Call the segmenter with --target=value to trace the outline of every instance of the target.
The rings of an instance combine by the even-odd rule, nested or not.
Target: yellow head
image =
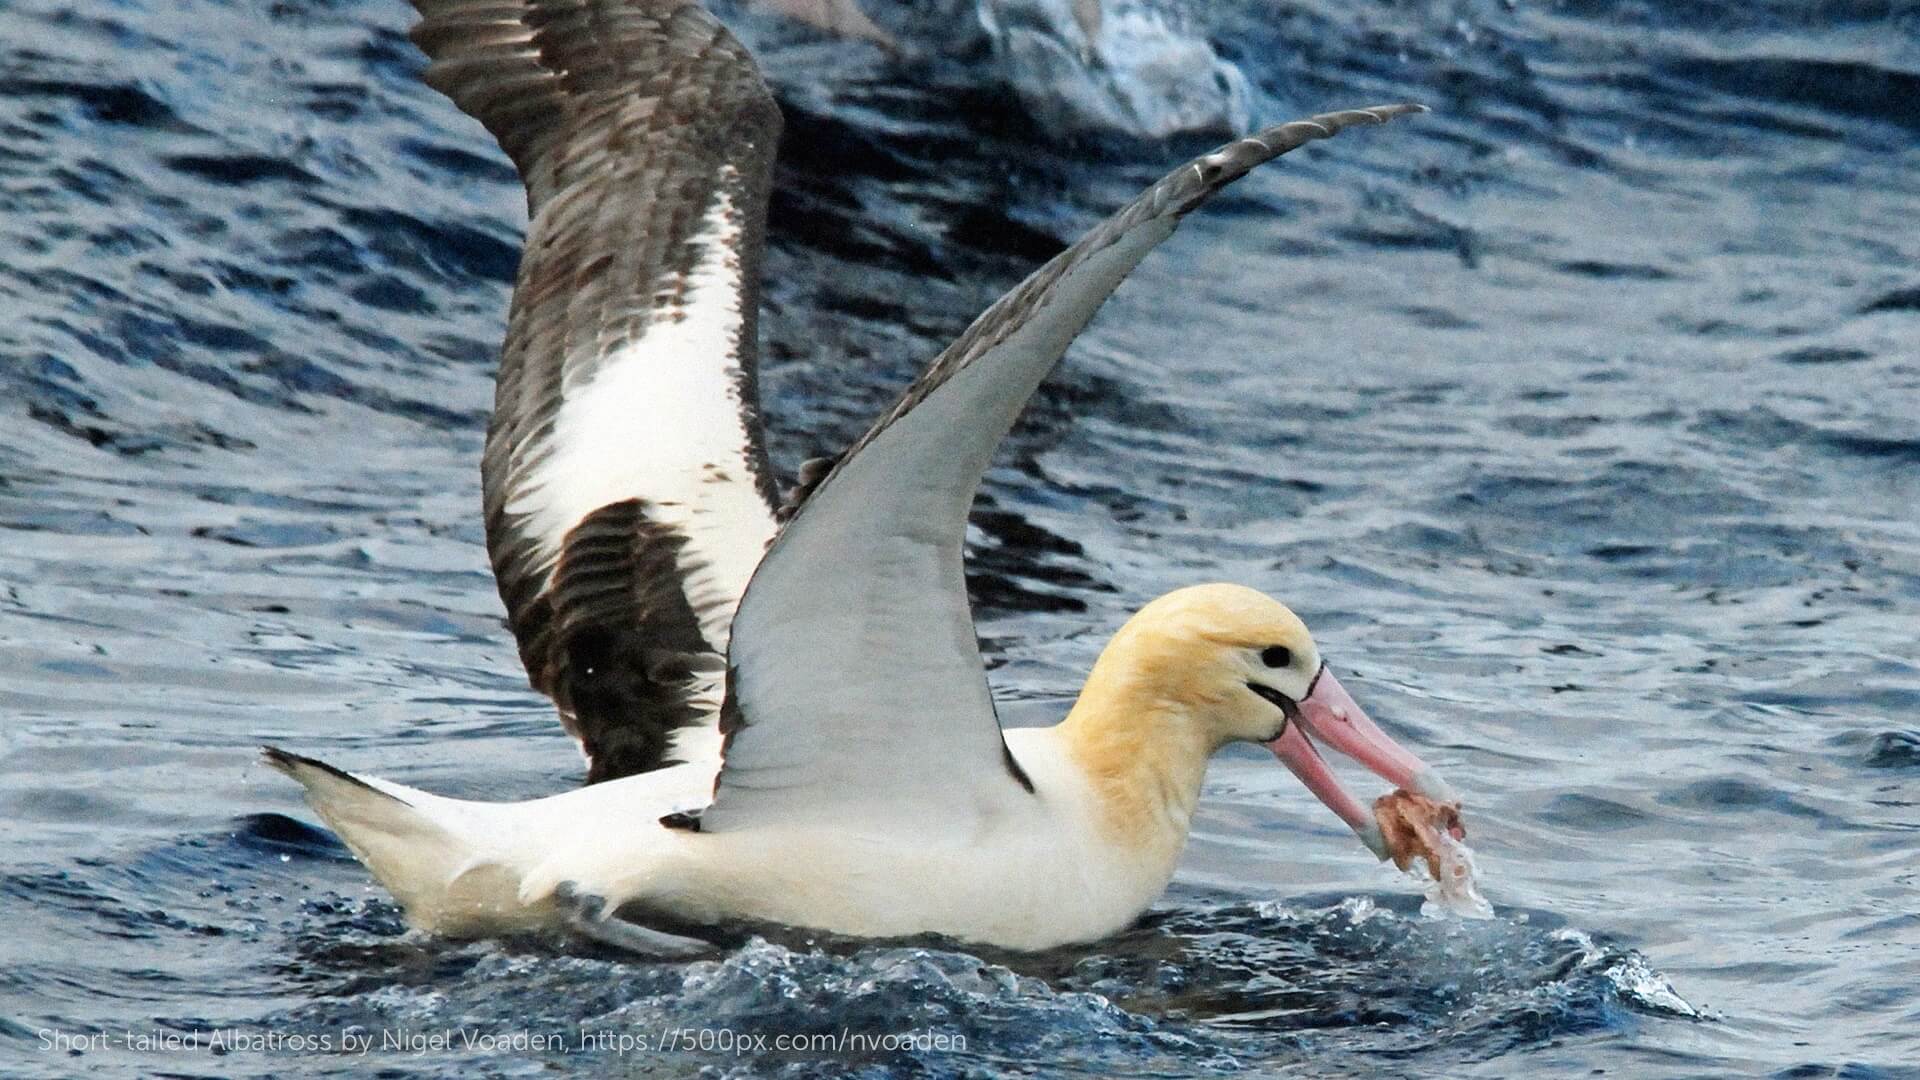
[[[1371,811],[1345,790],[1317,752],[1314,739],[1327,743],[1391,782],[1441,801],[1453,801],[1453,793],[1425,765],[1380,730],[1330,673],[1304,623],[1284,605],[1255,590],[1231,584],[1208,584],[1176,590],[1145,606],[1117,632],[1100,657],[1062,731],[1075,758],[1102,793],[1117,831],[1183,835],[1209,758],[1221,746],[1238,740],[1265,744],[1378,855],[1386,850]]]
[[[1140,609],[1109,642],[1089,679],[1088,690],[1122,691],[1135,704],[1161,707],[1127,710],[1138,723],[1187,723],[1208,753],[1231,741],[1267,741],[1279,737],[1287,716],[1275,698],[1296,702],[1305,698],[1321,662],[1318,650],[1305,624],[1286,606],[1254,589],[1222,583],[1193,586],[1168,593]]]

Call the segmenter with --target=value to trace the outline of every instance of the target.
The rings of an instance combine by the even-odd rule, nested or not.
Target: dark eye
[[[1292,662],[1292,655],[1290,650],[1283,646],[1272,646],[1262,650],[1260,657],[1263,663],[1270,668],[1281,668],[1290,666]]]

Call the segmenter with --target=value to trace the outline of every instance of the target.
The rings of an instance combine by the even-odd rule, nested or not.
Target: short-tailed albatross
[[[424,929],[464,936],[566,926],[631,949],[680,954],[701,943],[646,928],[649,916],[682,925],[758,919],[870,937],[934,933],[1024,950],[1098,938],[1126,926],[1159,895],[1175,870],[1211,754],[1233,740],[1266,744],[1378,855],[1386,849],[1368,808],[1345,791],[1314,747],[1323,741],[1397,785],[1450,800],[1445,784],[1374,725],[1328,669],[1306,627],[1286,607],[1251,589],[1217,584],[1180,589],[1141,608],[1102,652],[1069,716],[1052,728],[1000,730],[963,587],[963,544],[969,506],[997,445],[1059,357],[1125,275],[1193,209],[1252,168],[1309,141],[1419,110],[1408,104],[1335,112],[1263,130],[1176,169],[989,307],[855,444],[779,500],[760,438],[755,387],[756,307],[779,110],[745,48],[694,0],[412,0],[424,17],[411,36],[432,60],[425,78],[491,130],[526,182],[530,216],[482,464],[489,556],[531,683],[550,696],[589,760],[586,787],[522,803],[447,799],[269,747],[264,760],[302,783],[314,808]]]

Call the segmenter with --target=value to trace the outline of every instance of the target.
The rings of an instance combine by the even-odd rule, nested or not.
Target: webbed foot
[[[571,881],[562,881],[553,888],[551,898],[564,914],[565,922],[570,929],[600,943],[645,957],[663,959],[684,959],[711,952],[715,946],[701,939],[662,932],[617,917],[607,910],[606,898],[582,891]]]

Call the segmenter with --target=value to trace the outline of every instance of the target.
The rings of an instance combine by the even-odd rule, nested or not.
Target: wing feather
[[[526,184],[530,220],[503,350],[482,469],[488,550],[531,683],[552,698],[589,757],[589,782],[674,764],[677,732],[712,726],[720,698],[719,671],[735,606],[774,529],[772,480],[761,441],[755,382],[758,286],[771,167],[780,127],[779,111],[746,50],[693,0],[413,0],[423,17],[411,36],[431,60],[425,79],[489,129]]]
[[[732,632],[724,759],[713,804],[700,819],[702,828],[726,829],[809,815],[932,822],[949,831],[1020,795],[1025,778],[1000,734],[975,637],[963,577],[963,539],[971,501],[997,446],[1039,384],[1119,282],[1197,206],[1253,168],[1312,140],[1423,109],[1411,104],[1325,114],[1267,129],[1174,170],[990,307],[810,489],[804,489],[740,603]]]

